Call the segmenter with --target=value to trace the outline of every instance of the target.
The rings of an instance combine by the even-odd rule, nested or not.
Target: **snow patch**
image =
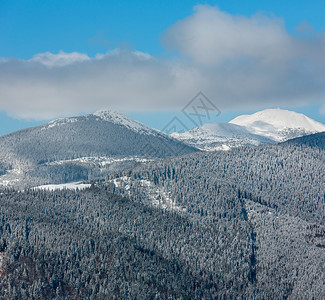
[[[141,190],[146,196],[145,203],[151,205],[155,207],[172,211],[185,212],[186,208],[177,205],[175,200],[171,196],[171,194],[163,189],[158,187],[152,182],[144,179],[138,180],[131,179],[131,177],[124,176],[110,181],[114,183],[115,187],[121,188],[126,190],[128,195],[131,195],[132,188],[132,182],[137,183]]]
[[[81,182],[70,182],[72,183],[56,184],[43,185],[35,187],[35,189],[46,190],[52,191],[57,190],[67,189],[74,190],[79,189],[79,190],[88,188],[92,185],[90,184],[85,184]]]
[[[42,127],[41,131],[42,130],[44,130],[58,126],[61,126],[69,123],[73,123],[78,121],[78,119],[76,118],[64,118],[60,119],[57,119],[52,121],[47,124],[47,126]]]
[[[22,180],[23,178],[23,173],[21,169],[14,169],[10,170],[7,170],[6,173],[0,176],[0,186],[10,186]]]
[[[153,161],[153,159],[149,159],[141,157],[134,156],[130,157],[116,158],[103,156],[101,157],[83,157],[74,159],[66,160],[62,160],[45,163],[44,165],[61,165],[67,163],[82,163],[87,164],[94,163],[98,164],[102,167],[104,167],[113,163],[118,162],[134,161],[143,163],[146,162]]]
[[[4,271],[3,266],[4,262],[5,252],[0,252],[0,278],[4,273]]]

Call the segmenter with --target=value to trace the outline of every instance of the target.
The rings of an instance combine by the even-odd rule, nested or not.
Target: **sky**
[[[303,113],[320,122],[325,123],[325,2],[320,0],[256,1],[225,0],[215,1],[143,1],[96,1],[0,0],[0,134],[43,123],[54,118],[78,115],[105,109],[118,110],[152,127],[162,129],[172,117],[183,118],[182,110],[201,90],[220,112],[213,121],[226,122],[240,114],[251,113],[265,108],[278,107]]]

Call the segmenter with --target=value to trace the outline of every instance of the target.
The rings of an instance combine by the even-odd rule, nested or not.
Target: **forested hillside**
[[[0,179],[0,184],[7,184],[22,187],[28,185],[34,185],[46,183],[59,183],[86,179],[101,176],[115,170],[119,170],[137,165],[143,159],[163,158],[177,155],[190,153],[198,150],[172,138],[167,135],[128,118],[123,114],[107,111],[73,118],[59,119],[40,126],[25,129],[0,137],[0,175],[7,174]]]
[[[258,147],[245,147],[226,152],[200,153],[166,161],[161,161],[144,168],[109,177],[106,185],[112,192],[128,196],[135,201],[170,211],[176,211],[180,214],[189,218],[194,222],[210,225],[220,221],[222,217],[227,217],[231,220],[238,220],[238,216],[228,207],[233,206],[238,211],[237,203],[241,203],[243,217],[252,229],[250,239],[253,244],[251,262],[255,268],[253,273],[256,280],[255,286],[265,298],[273,298],[272,292],[280,299],[289,297],[321,298],[325,296],[323,270],[325,262],[324,258],[325,238],[324,226],[325,218],[325,154],[324,149],[325,133],[312,135],[278,145]],[[225,207],[224,202],[228,205],[227,209],[219,209]]]
[[[256,147],[243,147],[227,151],[220,151],[208,153],[201,153],[159,161],[144,167],[120,174],[116,180],[112,176],[111,181],[121,182],[121,188],[114,188],[125,195],[131,195],[136,198],[143,198],[141,192],[146,190],[140,178],[152,183],[159,189],[167,191],[174,200],[174,206],[185,207],[187,211],[193,213],[197,210],[203,210],[204,215],[212,214],[218,192],[221,193],[221,197],[228,199],[229,188],[236,190],[238,197],[252,200],[282,213],[286,213],[312,222],[325,223],[325,153],[324,149],[325,133],[320,133],[281,144]],[[124,189],[126,184],[129,189]]]
[[[209,226],[195,222],[175,213],[148,207],[108,193],[105,189],[92,188],[81,192],[67,191],[47,192],[43,191],[7,192],[1,196],[1,233],[2,237],[1,296],[12,299],[36,299],[39,295],[42,299],[71,297],[77,299],[90,297],[94,299],[148,298],[173,299],[189,299],[216,298],[249,293],[251,286],[254,281],[254,269],[249,262],[252,252],[251,229],[249,224],[245,224],[240,201],[229,207],[236,218],[231,219],[224,215],[219,221]],[[220,207],[221,212],[228,209],[226,202],[224,207]],[[237,235],[236,244],[231,240]]]
[[[325,150],[325,132],[321,132],[323,133],[319,133],[311,135],[306,136],[299,138],[292,139],[282,144],[287,145],[285,144],[294,145],[299,145],[301,146],[314,148],[314,147],[318,148],[322,150]]]
[[[257,147],[244,147],[225,152],[197,153],[155,162],[93,181],[91,188],[80,191],[63,190],[49,191],[29,189],[23,191],[3,190],[0,195],[0,296],[5,299],[224,299],[323,299],[325,295],[325,253],[324,198],[325,194],[324,175],[324,134],[318,134],[277,145]]]

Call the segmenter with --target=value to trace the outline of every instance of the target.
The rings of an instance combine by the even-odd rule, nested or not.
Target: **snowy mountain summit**
[[[277,142],[284,141],[293,138],[309,134],[325,131],[325,125],[322,124],[308,117],[303,114],[277,108],[278,109],[268,109],[249,115],[245,115],[239,116],[229,122],[230,124],[234,124],[242,126],[252,133],[270,138]]]
[[[100,110],[90,115],[91,116],[95,116],[100,118],[101,120],[124,126],[129,129],[139,133],[146,134],[157,134],[157,130],[151,128],[145,125],[130,118],[124,114],[116,111],[110,110]]]
[[[0,137],[0,185],[28,184],[37,186],[46,184],[74,182],[105,175],[118,170],[130,168],[147,161],[195,152],[199,150],[172,138],[168,135],[129,118],[123,114],[112,111],[100,111],[95,113],[75,117],[58,119],[42,125],[17,131]]]
[[[227,123],[216,123],[206,124],[183,133],[173,133],[172,136],[190,145],[206,151],[217,150],[226,150],[230,148],[247,145],[254,145],[269,144],[281,142],[294,138],[325,131],[325,125],[311,119],[303,114],[292,111],[285,110],[279,109],[268,109],[249,115],[243,115],[239,116]]]
[[[159,132],[155,129],[151,128],[148,126],[130,118],[124,114],[116,111],[110,110],[99,110],[94,113],[83,116],[56,119],[48,123],[43,125],[43,130],[59,126],[68,125],[66,124],[77,122],[88,120],[93,120],[99,122],[104,121],[112,124],[121,126],[127,129],[137,133],[148,135],[153,135],[162,134],[162,132]]]

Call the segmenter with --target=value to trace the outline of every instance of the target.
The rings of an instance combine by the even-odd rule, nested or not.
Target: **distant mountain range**
[[[294,138],[325,131],[325,125],[313,120],[302,114],[291,111],[279,109],[268,109],[249,115],[243,115],[239,116],[227,123],[216,123],[206,124],[183,133],[173,133],[171,136],[199,149],[208,151],[215,150],[227,150],[234,147],[250,145],[272,144],[285,141]]]
[[[227,123],[220,123],[206,124],[181,134],[177,133],[168,135],[129,118],[125,115],[114,111],[100,111],[83,116],[60,119],[35,127],[20,130],[0,137],[0,185],[31,186],[53,183],[63,183],[95,178],[121,170],[132,168],[139,164],[156,159],[182,155],[203,150],[226,150],[240,146],[268,144],[273,144],[293,138],[318,132],[325,131],[325,126],[303,115],[290,111],[275,109],[269,109],[250,115],[242,115]]]

